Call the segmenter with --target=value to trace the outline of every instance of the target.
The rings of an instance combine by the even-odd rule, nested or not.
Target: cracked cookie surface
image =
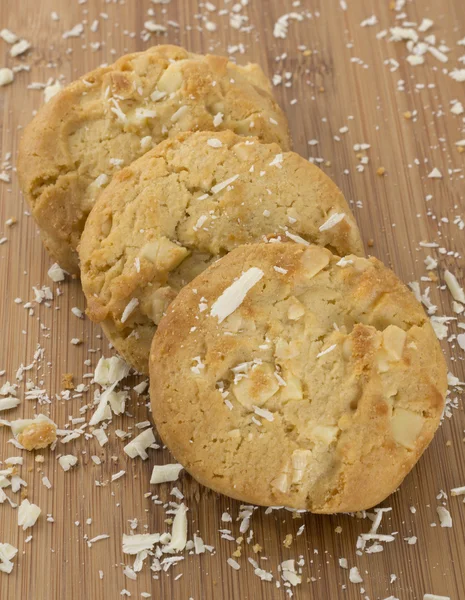
[[[142,52],[123,56],[112,65],[92,71],[66,87],[44,105],[26,129],[21,141],[18,162],[18,173],[23,191],[31,207],[33,215],[40,228],[45,246],[61,267],[70,272],[78,272],[77,247],[85,221],[97,198],[119,168],[126,166],[165,139],[184,131],[229,129],[245,136],[254,135],[266,142],[278,142],[284,150],[289,149],[288,122],[272,96],[269,82],[258,65],[237,66],[224,57],[192,54],[176,46],[160,45]]]
[[[244,502],[262,505],[281,505],[321,513],[350,512],[369,508],[382,501],[398,487],[431,440],[439,424],[447,388],[447,369],[437,338],[420,304],[396,275],[375,258],[362,258],[350,255],[341,259],[322,247],[287,243],[261,243],[240,247],[212,265],[179,293],[160,323],[152,345],[150,363],[152,409],[158,432],[176,458],[200,483]]]
[[[277,144],[262,144],[255,138],[245,139],[230,132],[184,134],[164,142],[128,167],[117,173],[96,204],[87,222],[80,247],[81,278],[88,305],[87,313],[94,321],[101,322],[106,334],[123,357],[140,371],[147,372],[150,346],[156,327],[167,307],[181,288],[213,262],[239,245],[261,241],[264,236],[279,236],[283,239],[299,239],[303,243],[313,242],[336,249],[340,253],[363,254],[363,247],[355,221],[340,190],[319,168],[292,152],[283,153]]]

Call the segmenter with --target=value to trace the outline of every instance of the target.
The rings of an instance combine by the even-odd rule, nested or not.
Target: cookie
[[[139,157],[166,138],[187,130],[232,130],[244,136],[254,135],[266,142],[277,142],[285,150],[290,147],[286,117],[272,97],[268,80],[258,65],[238,66],[219,56],[192,54],[179,47],[162,45],[122,57],[113,65],[97,69],[69,85],[44,105],[26,129],[21,141],[18,163],[20,183],[41,231],[45,246],[61,267],[70,272],[79,272],[76,249],[87,217],[96,199],[109,182],[113,174]]]
[[[322,513],[357,511],[374,506],[395,491],[430,442],[440,421],[447,387],[447,369],[437,338],[420,304],[391,271],[375,258],[337,257],[324,248],[290,243],[265,243],[239,247],[207,269],[181,291],[158,326],[150,354],[151,396],[153,415],[159,433],[176,458],[200,483],[243,502],[262,505],[280,505]]]
[[[106,334],[123,357],[139,371],[147,372],[151,341],[157,324],[171,301],[182,287],[218,258],[242,244],[256,242],[270,234],[284,239],[299,239],[305,244],[310,241],[333,248],[342,253],[363,254],[363,247],[356,224],[340,190],[319,168],[292,152],[285,153],[275,144],[262,144],[256,139],[245,139],[230,132],[184,134],[164,142],[128,167],[118,172],[97,202],[87,222],[80,247],[82,285],[88,302],[87,312],[91,319],[101,323]]]

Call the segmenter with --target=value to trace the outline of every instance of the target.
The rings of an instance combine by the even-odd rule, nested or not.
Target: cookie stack
[[[47,249],[65,270],[80,274],[90,318],[99,323],[118,352],[139,372],[150,373],[153,414],[160,436],[187,470],[203,484],[242,501],[266,505],[283,505],[322,513],[359,510],[373,506],[394,491],[428,445],[440,421],[446,390],[446,367],[437,339],[421,306],[392,272],[374,258],[366,259],[357,225],[340,190],[321,170],[291,151],[286,118],[271,95],[269,83],[258,65],[237,66],[220,57],[195,55],[173,46],[161,46],[120,58],[114,65],[96,70],[68,86],[43,107],[26,130],[21,144],[18,173]]]

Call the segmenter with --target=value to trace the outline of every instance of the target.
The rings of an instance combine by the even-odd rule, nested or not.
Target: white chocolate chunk
[[[383,332],[383,346],[387,353],[390,361],[398,361],[401,359],[407,335],[405,331],[394,325],[389,325]]]
[[[157,92],[165,92],[164,95],[173,93],[178,90],[181,86],[183,82],[183,76],[181,70],[177,66],[173,64],[168,67],[162,75],[158,81],[157,86]],[[164,96],[157,96],[156,99],[157,100]]]
[[[311,439],[315,441],[323,444],[329,446],[332,442],[336,440],[339,429],[337,426],[321,425],[316,425],[311,427],[310,431],[310,435]]]
[[[292,483],[295,484],[301,481],[303,477],[308,464],[312,457],[312,453],[310,450],[306,450],[298,449],[293,452],[291,459],[293,472],[292,475]]]
[[[409,449],[414,448],[416,441],[422,430],[425,420],[422,416],[409,410],[398,407],[394,409],[392,418],[391,419],[391,425],[393,437],[396,442]]]
[[[305,313],[305,306],[296,298],[292,298],[289,306],[287,315],[289,319],[295,321],[300,319]]]
[[[299,378],[295,376],[291,373],[283,372],[283,378],[287,385],[281,388],[281,399],[284,401],[297,400],[301,400],[303,397],[302,383]]]
[[[280,386],[274,374],[275,370],[271,364],[267,363],[254,366],[245,377],[241,378],[232,386],[232,390],[239,403],[250,411],[254,405],[259,407],[266,403],[278,391]]]
[[[289,489],[289,476],[287,472],[281,472],[272,482],[272,486],[277,490],[283,493],[286,493]]]
[[[140,254],[140,258],[144,258],[153,263],[158,271],[167,272],[174,269],[190,254],[189,250],[173,242],[166,237],[162,237],[154,241],[145,244],[141,250]]]
[[[279,359],[284,360],[288,360],[297,357],[299,354],[299,349],[298,345],[296,341],[291,341],[289,342],[281,338],[276,341],[275,348],[275,356]]]

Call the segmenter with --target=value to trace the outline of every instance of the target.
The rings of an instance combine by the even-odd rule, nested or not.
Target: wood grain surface
[[[394,3],[363,0],[336,0],[249,0],[234,14],[246,17],[243,32],[230,25],[230,12],[237,9],[232,1],[214,0],[215,12],[195,0],[173,0],[165,5],[149,1],[1,0],[0,23],[30,41],[33,47],[20,58],[9,58],[7,44],[0,39],[1,66],[29,65],[31,70],[17,73],[13,83],[0,89],[2,160],[9,151],[14,168],[21,129],[43,102],[43,91],[28,88],[29,84],[63,76],[64,83],[119,55],[162,42],[181,44],[193,51],[225,53],[242,44],[234,56],[238,62],[259,61],[270,76],[281,74],[284,81],[273,90],[289,118],[295,150],[306,157],[321,158],[320,166],[337,182],[352,205],[369,252],[388,263],[405,282],[418,281],[423,292],[428,285],[438,314],[461,318],[452,311],[450,293],[440,287],[447,267],[463,282],[465,237],[455,218],[465,216],[464,188],[465,156],[454,144],[465,136],[463,116],[450,113],[451,100],[465,98],[465,84],[454,81],[445,71],[460,66],[458,58],[465,50],[456,42],[465,35],[465,3],[460,0],[418,0],[394,11]],[[37,525],[24,532],[17,525],[17,514],[6,502],[0,506],[0,542],[9,542],[19,549],[11,575],[0,573],[0,600],[119,599],[124,588],[135,598],[148,591],[155,598],[185,600],[286,598],[289,592],[278,574],[278,563],[289,558],[303,559],[302,584],[292,589],[295,599],[422,599],[425,592],[465,599],[465,507],[461,497],[450,497],[450,489],[465,484],[465,421],[461,396],[452,390],[459,404],[445,420],[430,448],[396,494],[383,503],[394,510],[383,518],[381,533],[399,532],[378,554],[356,554],[356,536],[369,530],[372,521],[347,515],[325,516],[299,515],[281,509],[268,514],[260,507],[251,516],[252,543],[243,542],[238,572],[226,563],[238,544],[220,538],[219,528],[231,528],[233,537],[239,537],[239,503],[210,492],[184,475],[178,483],[188,507],[189,538],[198,531],[205,543],[215,546],[214,554],[191,555],[155,580],[147,564],[134,582],[123,575],[124,564],[130,564],[121,547],[122,534],[130,531],[129,519],[139,519],[138,533],[166,531],[165,511],[144,493],[158,494],[163,501],[173,500],[171,485],[149,486],[151,466],[169,461],[167,450],[152,450],[148,461],[127,459],[122,450],[124,443],[112,433],[105,448],[83,438],[44,452],[45,462],[37,464],[32,453],[25,453],[21,474],[28,484],[27,496],[43,509]],[[62,374],[73,373],[76,384],[95,367],[99,356],[112,354],[98,327],[71,314],[71,307],[86,308],[78,280],[63,283],[61,297],[47,275],[50,263],[18,187],[15,171],[11,171],[11,183],[0,182],[0,236],[8,239],[0,247],[1,325],[0,370],[6,370],[0,382],[14,381],[18,366],[34,364],[20,384],[21,406],[0,416],[10,419],[45,411],[62,427],[92,399],[92,392],[67,400],[60,399]],[[413,67],[406,62],[406,43],[377,39],[376,33],[407,21],[418,23],[426,16],[435,22],[430,31],[451,49],[444,65],[428,52],[424,65]],[[150,416],[144,400],[134,398],[125,417],[114,417],[110,430],[127,430]],[[443,343],[450,370],[464,381],[464,353],[455,341]],[[32,316],[22,305],[34,298],[32,286],[51,285],[56,296],[50,306],[34,304]],[[28,378],[48,392],[50,405],[24,399],[24,385]],[[279,16],[294,11],[304,19],[290,19],[286,39],[275,38],[272,30]],[[419,281],[428,274],[423,260],[429,254],[439,259],[439,282]],[[0,429],[0,459],[22,454],[9,443],[9,428]],[[142,39],[141,33],[148,18],[167,26],[167,34]],[[78,467],[65,474],[58,465],[58,453],[72,453],[80,457]],[[360,569],[363,584],[349,583],[348,572],[337,565],[341,556]],[[276,577],[272,582],[261,582],[247,558],[254,558]],[[440,528],[436,507],[443,504],[452,512],[453,528]],[[362,173],[354,144],[370,144]],[[84,23],[84,34],[66,39],[61,36],[77,24]],[[127,474],[116,482],[97,487],[95,481],[106,482],[122,468]],[[421,241],[436,242],[450,253],[420,246]],[[361,21],[375,14],[379,23],[362,28]],[[89,547],[86,540],[102,534],[111,536]],[[441,179],[427,178],[434,166],[444,175]],[[221,523],[221,515],[228,509],[234,522]],[[289,549],[282,542],[290,532],[294,537]],[[217,24],[216,31],[207,31],[205,19]],[[33,360],[38,344],[44,350],[42,358]],[[90,455],[99,455],[103,464],[94,466]],[[41,484],[44,474],[51,480],[51,490]],[[264,548],[258,556],[251,548],[255,542]],[[460,332],[455,321],[449,327],[449,334]],[[72,337],[85,340],[79,347],[70,343]],[[100,26],[95,33],[89,27],[96,18]],[[4,225],[8,218],[18,219],[13,227]],[[436,499],[442,489],[450,498]],[[403,538],[417,536],[414,546]],[[295,535],[303,524],[304,534]]]

